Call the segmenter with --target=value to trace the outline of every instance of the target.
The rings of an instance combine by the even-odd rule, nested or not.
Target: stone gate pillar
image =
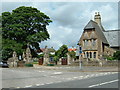
[[[26,58],[26,63],[28,63],[32,62],[32,57],[31,52],[29,46],[28,46],[26,50],[26,56],[25,60]]]
[[[49,51],[46,45],[45,47],[44,56],[43,65],[45,65],[49,64]]]
[[[17,67],[18,57],[17,58],[17,54],[14,50],[13,54],[13,58],[12,56],[13,62],[13,67]]]

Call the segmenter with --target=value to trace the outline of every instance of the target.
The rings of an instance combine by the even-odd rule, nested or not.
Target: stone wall
[[[116,66],[116,67],[120,64],[120,60],[119,63],[116,59],[116,61],[108,61],[102,60],[104,61],[82,61],[82,65],[85,66],[105,66],[103,67],[108,66]],[[79,61],[75,61],[77,62],[74,62],[70,65],[73,66],[79,66]]]
[[[117,61],[107,61],[102,65],[105,66],[118,66],[120,64],[120,60],[119,62]]]
[[[24,67],[25,65],[25,61],[18,61],[18,67]]]
[[[114,52],[115,52],[117,51],[109,47],[105,46],[104,49],[104,54],[109,56],[113,56]]]

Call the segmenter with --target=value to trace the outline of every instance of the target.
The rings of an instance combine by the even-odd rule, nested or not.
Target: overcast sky
[[[11,12],[12,10],[17,8],[20,6],[31,6],[36,8],[50,17],[53,22],[47,27],[48,31],[50,35],[50,39],[46,41],[43,41],[40,45],[41,48],[45,47],[46,44],[49,47],[53,47],[56,49],[58,49],[61,45],[65,44],[69,46],[69,47],[74,46],[76,47],[82,33],[85,26],[91,19],[94,20],[94,15],[96,11],[99,12],[100,12],[102,19],[102,24],[105,30],[112,30],[117,29],[118,25],[118,3],[116,2],[2,2],[2,12],[6,12],[7,11]]]

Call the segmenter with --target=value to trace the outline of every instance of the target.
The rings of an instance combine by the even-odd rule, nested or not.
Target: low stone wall
[[[18,61],[17,65],[18,64],[17,66],[20,67],[24,67],[25,66],[25,62],[23,61]]]
[[[103,63],[103,66],[118,66],[120,63],[120,61],[107,61]]]
[[[82,65],[87,66],[118,66],[120,64],[120,60],[119,63],[116,59],[116,61],[107,61],[104,60],[100,61],[84,61],[83,60]],[[74,61],[76,62],[73,62],[69,65],[72,66],[79,66],[79,61]]]
[[[71,66],[79,66],[79,61],[75,61],[73,62],[72,62],[68,65]]]
[[[86,61],[82,63],[84,66],[99,66],[99,62],[95,61]]]
[[[83,65],[88,66],[118,66],[119,64],[119,62],[117,61],[108,61],[102,60],[104,61],[92,61],[84,62]]]

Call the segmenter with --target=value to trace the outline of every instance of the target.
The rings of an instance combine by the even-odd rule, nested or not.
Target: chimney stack
[[[101,26],[101,17],[99,12],[95,12],[94,20],[97,24],[98,23],[99,26]]]
[[[101,17],[99,12],[95,12],[94,21],[98,24],[102,31],[105,31],[101,23]]]

